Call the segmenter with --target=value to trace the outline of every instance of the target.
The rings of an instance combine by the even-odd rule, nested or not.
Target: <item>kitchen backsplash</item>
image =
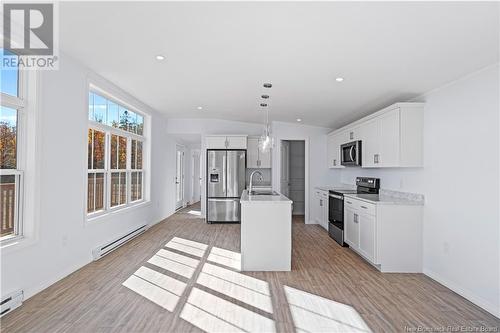
[[[250,175],[253,171],[258,170],[262,173],[263,177],[262,181],[257,180],[259,179],[255,174],[254,179],[254,185],[269,186],[271,186],[271,174],[272,176],[271,168],[262,168],[258,169],[248,168],[246,172],[246,180],[247,184],[250,184]]]

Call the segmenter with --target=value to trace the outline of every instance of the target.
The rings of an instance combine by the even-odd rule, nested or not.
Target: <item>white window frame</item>
[[[143,112],[96,86],[90,83],[87,95],[88,97],[91,92],[97,94],[143,117],[143,135],[139,135],[119,128],[114,127],[88,119],[89,101],[87,96],[86,111],[88,122],[87,134],[89,129],[97,130],[105,133],[105,169],[96,171],[88,168],[88,160],[86,160],[86,184],[85,213],[86,221],[89,222],[97,220],[105,216],[128,209],[135,206],[139,206],[149,202],[149,187],[146,182],[146,178],[149,173],[149,158],[149,146],[150,142],[149,135],[149,115]],[[88,185],[88,173],[104,172],[105,176],[105,187],[104,191],[105,201],[103,210],[87,213]],[[117,135],[127,138],[127,154],[126,169],[111,169],[111,135]],[[116,172],[125,172],[127,185],[126,188],[126,203],[111,207],[111,174]],[[143,165],[141,170],[131,169],[131,143],[132,139],[137,140],[142,142],[142,161]],[[142,171],[142,198],[131,202],[131,172]]]
[[[18,96],[14,96],[1,92],[1,106],[17,110],[16,169],[0,169],[0,175],[16,175],[18,182],[16,189],[16,198],[14,224],[14,234],[0,238],[0,248],[4,251],[10,251],[26,245],[33,244],[37,238],[37,221],[39,217],[39,203],[37,199],[39,194],[39,171],[36,167],[38,159],[40,144],[36,137],[40,127],[38,114],[40,110],[36,104],[38,92],[38,72],[18,67]]]

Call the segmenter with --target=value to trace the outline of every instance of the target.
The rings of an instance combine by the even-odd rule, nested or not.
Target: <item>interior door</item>
[[[176,175],[175,179],[176,201],[175,207],[177,209],[182,207],[184,203],[184,151],[179,146],[176,151]]]
[[[196,152],[193,155],[193,162],[192,183],[193,187],[192,191],[193,195],[192,202],[194,203],[200,201],[201,186],[200,167],[200,153]]]
[[[282,194],[288,197],[289,195],[289,188],[290,184],[289,173],[289,142],[287,141],[281,141],[281,173],[280,186],[280,190]]]

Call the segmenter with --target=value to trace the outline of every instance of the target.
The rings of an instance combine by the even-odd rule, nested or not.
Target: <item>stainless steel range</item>
[[[334,189],[329,191],[329,211],[328,215],[329,221],[329,225],[328,229],[330,237],[334,239],[338,243],[343,246],[349,246],[344,241],[344,194],[378,194],[380,186],[380,179],[376,178],[358,177],[356,179],[356,190],[342,189]]]

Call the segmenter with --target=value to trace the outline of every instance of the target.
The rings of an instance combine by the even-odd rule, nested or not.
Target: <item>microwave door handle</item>
[[[355,161],[354,158],[353,154],[354,146],[351,146],[349,154],[350,154],[351,161],[353,162]]]

